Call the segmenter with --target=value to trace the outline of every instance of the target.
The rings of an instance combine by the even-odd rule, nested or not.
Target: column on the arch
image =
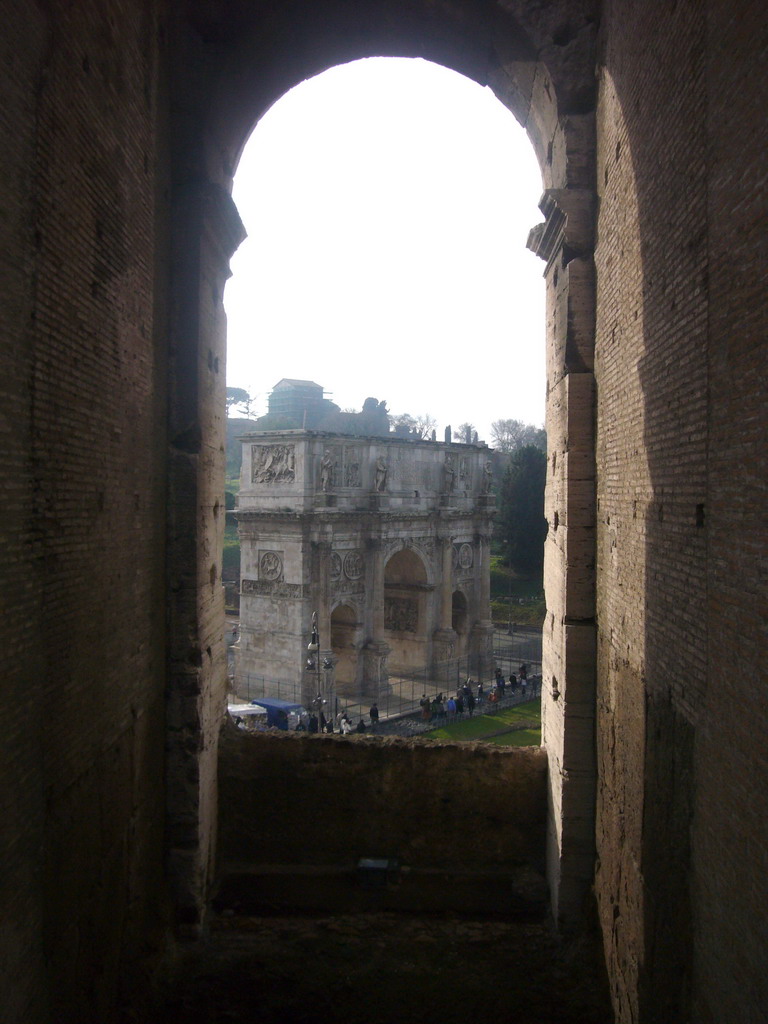
[[[483,623],[490,623],[492,619],[490,597],[490,585],[491,581],[490,566],[491,561],[490,552],[490,537],[486,535],[479,535],[477,543],[477,554],[481,561],[481,571],[478,575],[479,579],[478,610],[478,618]]]
[[[387,659],[390,649],[385,640],[385,570],[383,545],[379,537],[368,538],[367,545],[369,568],[368,572],[369,598],[368,602],[370,629],[369,637],[363,652],[363,677],[362,684],[365,695],[379,701],[389,690],[387,667]]]
[[[482,681],[489,681],[492,675],[493,665],[493,627],[490,604],[490,536],[479,533],[475,539],[475,558],[479,564],[479,570],[475,574],[475,597],[476,619],[472,626],[470,670]]]
[[[440,591],[440,623],[433,636],[433,663],[432,670],[433,678],[449,688],[457,682],[457,664],[456,660],[457,636],[453,628],[453,537],[443,535],[438,542],[441,546],[441,575],[439,583]]]
[[[383,642],[385,626],[384,563],[384,553],[381,541],[377,539],[371,542],[372,572],[372,642]]]
[[[452,582],[453,568],[453,542],[450,536],[442,537],[440,542],[442,547],[441,599],[440,612],[440,630],[452,630],[452,612],[453,590]]]

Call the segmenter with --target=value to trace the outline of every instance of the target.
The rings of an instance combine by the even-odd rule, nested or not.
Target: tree
[[[542,428],[513,419],[501,419],[493,422],[491,426],[491,435],[494,448],[499,451],[509,453],[528,445],[533,445],[546,453],[546,431]]]
[[[250,408],[252,399],[248,391],[242,388],[230,387],[226,387],[226,408],[228,416],[231,409],[245,413],[246,418],[250,419]],[[239,411],[237,407],[240,407]]]
[[[512,454],[500,487],[500,511],[498,521],[499,534],[505,543],[506,557],[509,564],[518,571],[526,573],[543,572],[543,546],[547,531],[547,524],[544,514],[544,492],[546,479],[547,459],[545,453],[533,444],[516,449]]]
[[[406,413],[402,413],[400,414],[389,414],[389,420],[392,428],[407,428],[409,431],[414,429],[416,425],[416,418]]]
[[[474,425],[466,421],[453,431],[453,438],[455,442],[464,443],[472,443],[476,442],[477,436],[477,431]]]
[[[389,418],[392,427],[407,427],[411,433],[423,439],[428,439],[431,435],[437,424],[436,419],[427,413],[415,417],[407,413],[400,414],[390,414]]]
[[[416,416],[416,428],[419,432],[419,436],[423,439],[429,439],[436,428],[437,424],[437,420],[429,414],[426,413],[421,415]]]

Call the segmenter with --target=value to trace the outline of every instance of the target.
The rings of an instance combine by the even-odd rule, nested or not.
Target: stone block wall
[[[225,873],[228,865],[356,865],[358,857],[398,857],[403,864],[424,868],[464,867],[476,871],[507,870],[523,864],[543,872],[546,823],[546,757],[539,748],[501,748],[360,737],[335,737],[247,735],[228,726],[223,737],[219,782],[220,832],[220,869]]]

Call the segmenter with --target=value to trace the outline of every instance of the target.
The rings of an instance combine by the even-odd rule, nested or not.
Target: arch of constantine
[[[252,433],[243,438],[242,480],[237,515],[241,549],[241,620],[236,665],[236,684],[253,674],[275,684],[275,696],[293,681],[306,703],[313,696],[314,676],[305,671],[306,646],[313,614],[317,613],[323,663],[333,665],[332,681],[323,676],[320,684],[342,696],[377,699],[388,686],[388,676],[427,671],[435,680],[451,678],[457,659],[467,658],[471,671],[481,675],[490,669],[490,538],[494,508],[488,447],[385,437],[362,438],[306,431]]]

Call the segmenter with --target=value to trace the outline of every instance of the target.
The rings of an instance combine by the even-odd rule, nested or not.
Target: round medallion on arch
[[[343,566],[345,576],[351,580],[356,580],[362,577],[364,568],[363,559],[359,551],[355,550],[347,553],[344,559]]]
[[[337,580],[340,578],[342,571],[342,561],[340,555],[334,551],[329,555],[329,575],[331,580]]]
[[[280,579],[283,567],[281,557],[277,552],[267,551],[261,555],[259,566],[259,572],[260,578],[272,581]]]
[[[459,553],[459,564],[462,569],[468,569],[472,567],[473,563],[473,551],[471,545],[467,543],[465,543],[460,546]]]

